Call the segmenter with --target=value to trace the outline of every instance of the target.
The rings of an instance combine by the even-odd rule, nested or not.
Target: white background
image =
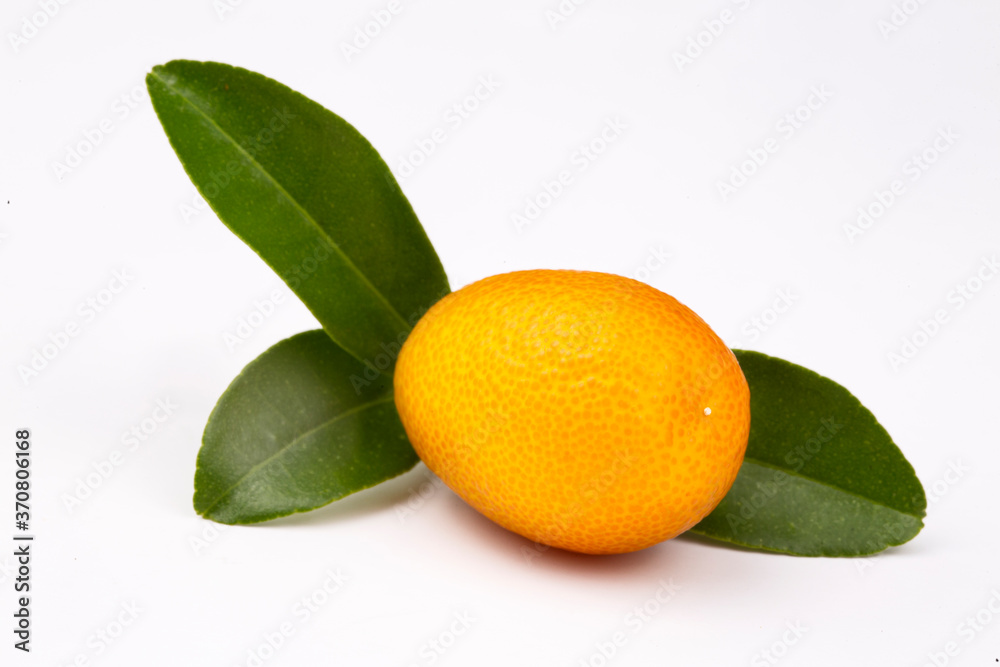
[[[12,649],[12,547],[0,547],[0,664],[251,665],[260,646],[269,665],[925,665],[993,665],[1000,656],[1000,616],[986,606],[1000,590],[1000,531],[997,523],[1000,282],[983,261],[998,257],[1000,6],[987,2],[909,2],[894,18],[893,2],[673,2],[592,0],[553,24],[551,2],[408,1],[369,44],[348,59],[342,48],[387,2],[247,1],[223,13],[210,0],[69,2],[44,21],[37,0],[3,3],[0,286],[0,540],[13,545],[13,431],[27,426],[33,432],[33,653]],[[732,346],[756,349],[803,364],[846,385],[874,412],[910,459],[930,496],[925,530],[911,543],[870,559],[810,559],[756,553],[683,538],[631,555],[598,558],[551,551],[529,561],[521,551],[530,543],[487,522],[432,479],[424,468],[308,515],[219,532],[191,510],[194,464],[204,423],[217,398],[243,366],[272,344],[317,323],[290,295],[235,351],[223,340],[281,281],[210,213],[189,208],[196,194],[171,150],[144,93],[143,76],[154,65],[176,58],[223,61],[261,72],[313,98],[354,124],[392,165],[442,259],[454,288],[495,273],[524,268],[578,268],[637,275],[692,307]],[[574,182],[520,233],[511,220],[564,168]],[[717,187],[770,138],[778,149],[726,199]],[[626,127],[584,171],[572,160],[611,118]],[[860,235],[844,231],[897,178],[905,189]],[[449,108],[475,93],[480,76],[500,84],[459,126],[445,120]],[[81,330],[25,381],[19,369],[72,322]],[[438,126],[447,138],[405,179],[401,161]],[[132,450],[122,436],[153,416],[158,400],[177,406]],[[60,179],[57,165],[102,124],[111,130]],[[81,304],[101,296],[117,270],[132,278],[92,319]],[[902,365],[890,362],[939,310],[945,319]],[[272,656],[264,640],[283,626],[293,631]],[[320,593],[330,571],[347,579],[335,593]],[[312,595],[325,602],[306,618],[297,601]],[[599,650],[620,631],[625,641],[608,660]],[[106,480],[94,475],[117,450],[119,463]],[[69,508],[88,476],[101,484]],[[927,150],[934,163],[913,173],[913,158]],[[797,111],[803,120],[791,133],[779,122]],[[656,601],[663,581],[677,588],[667,603]],[[792,305],[768,312],[783,292]],[[97,633],[119,634],[109,646]]]

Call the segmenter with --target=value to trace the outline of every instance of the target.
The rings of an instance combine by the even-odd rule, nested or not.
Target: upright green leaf
[[[925,493],[910,464],[875,417],[846,388],[801,366],[756,352],[734,350],[751,390],[751,428],[746,457],[732,489],[714,511],[693,529],[693,533],[750,547],[809,556],[849,556],[871,554],[908,541],[920,531],[926,508]]]
[[[383,378],[364,386],[355,381],[367,368],[334,343],[321,329],[298,334],[275,345],[247,366],[222,395],[207,424],[197,462],[194,502],[197,513],[220,523],[233,524],[258,522],[315,508],[398,475],[412,468],[419,461],[405,434],[394,407],[391,378]]]
[[[332,339],[351,354],[383,371],[391,370],[398,347],[420,315],[449,290],[442,266],[412,209],[386,165],[368,141],[343,119],[291,89],[262,75],[225,64],[177,60],[152,69],[146,79],[152,102],[171,144],[192,181],[223,222],[267,262],[312,311]]]

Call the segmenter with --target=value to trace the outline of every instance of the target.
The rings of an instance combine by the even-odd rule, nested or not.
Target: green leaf
[[[396,476],[412,468],[419,461],[406,436],[395,409],[390,377],[364,384],[365,366],[336,345],[322,330],[313,330],[288,338],[267,350],[240,373],[222,396],[208,420],[197,462],[194,501],[195,510],[205,517],[226,524],[254,523],[316,508]]]
[[[153,68],[146,80],[152,103],[173,148],[194,184],[223,222],[267,262],[312,311],[331,338],[352,355],[390,374],[399,346],[421,314],[449,291],[442,265],[412,209],[386,165],[368,141],[343,119],[291,89],[262,75],[225,64],[176,60]]]
[[[912,467],[874,416],[844,387],[801,366],[752,351],[734,350],[751,390],[751,428],[745,461],[730,492],[713,512],[691,530],[695,533],[748,547],[807,556],[853,556],[871,554],[912,539],[922,529],[927,499]]]

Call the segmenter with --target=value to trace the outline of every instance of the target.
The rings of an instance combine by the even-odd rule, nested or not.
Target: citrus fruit
[[[443,298],[418,322],[400,352],[394,378],[396,405],[407,435],[422,460],[459,496],[494,522],[537,543],[585,553],[621,553],[642,549],[680,534],[705,517],[730,489],[742,462],[749,433],[749,389],[735,356],[701,318],[674,298],[641,282],[610,274],[577,271],[531,270],[498,275],[478,281]]]

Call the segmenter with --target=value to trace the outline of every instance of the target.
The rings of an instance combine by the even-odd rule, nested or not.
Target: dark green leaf
[[[338,344],[359,360],[366,360],[389,375],[399,345],[421,314],[449,290],[447,280],[436,253],[389,169],[369,142],[343,119],[282,84],[245,69],[210,62],[174,61],[152,69],[146,80],[154,107],[173,148],[191,179],[222,221],[257,253],[281,276]]]
[[[695,533],[749,547],[808,556],[854,556],[874,553],[912,539],[922,528],[926,507],[925,493],[911,466],[875,417],[846,388],[805,368],[757,352],[734,350],[751,390],[751,428],[746,458],[732,489],[714,511],[691,531]]]
[[[364,383],[366,367],[335,344],[321,329],[298,334],[275,345],[247,366],[223,394],[208,420],[196,466],[194,503],[196,511],[207,518],[226,524],[253,523],[315,508],[398,475],[412,468],[419,461],[405,434],[394,405],[390,377]]]

